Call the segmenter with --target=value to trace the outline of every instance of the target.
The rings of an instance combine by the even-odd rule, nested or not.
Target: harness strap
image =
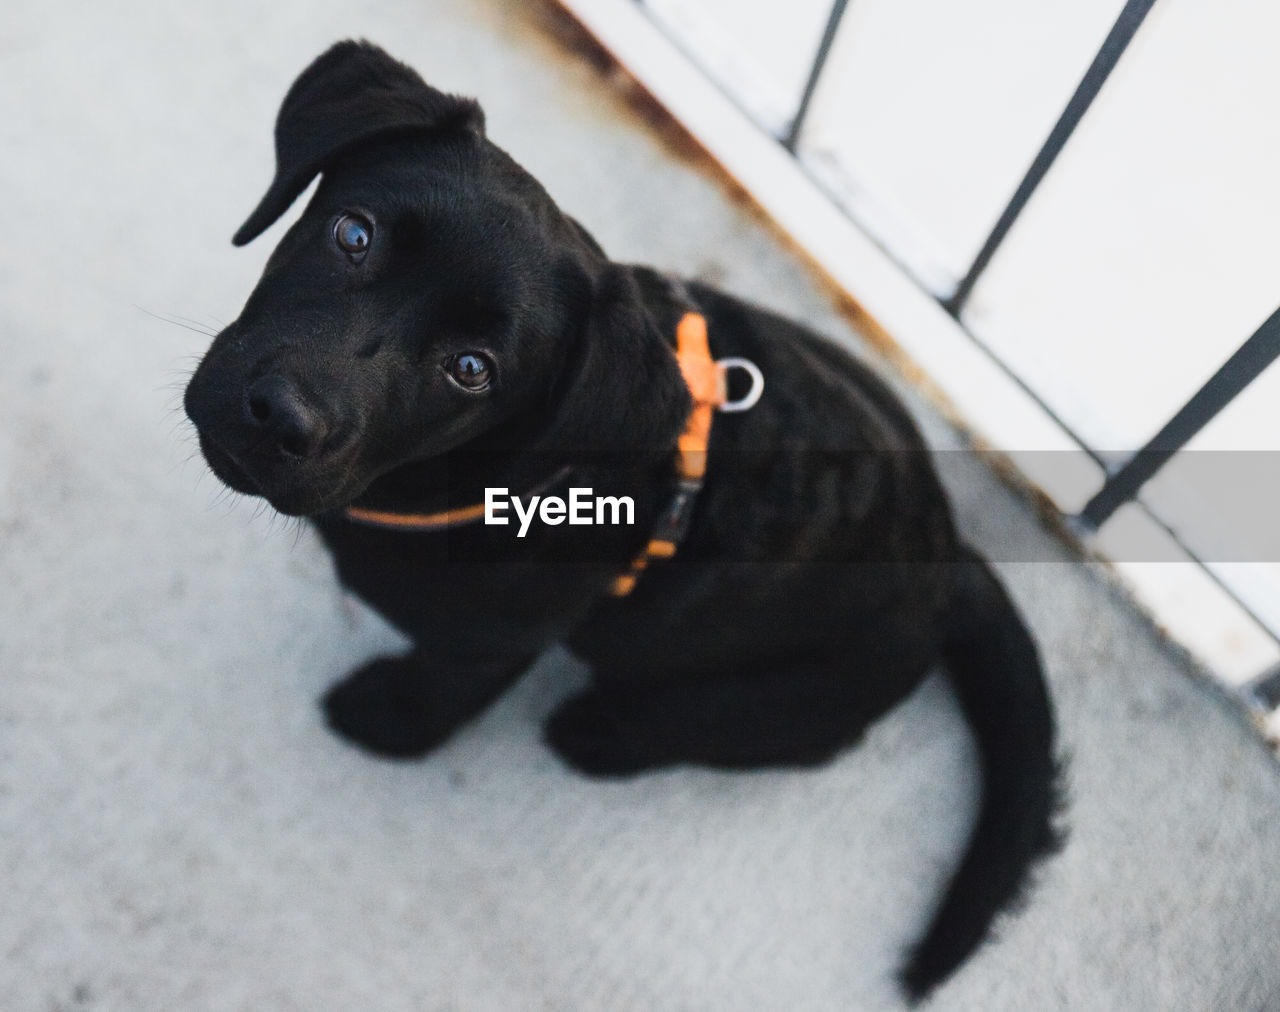
[[[687,531],[694,503],[703,483],[713,412],[727,400],[727,387],[724,369],[715,363],[710,354],[705,317],[690,310],[681,319],[677,328],[676,358],[692,400],[692,408],[684,430],[678,438],[676,460],[677,488],[645,548],[632,560],[628,571],[615,578],[610,591],[614,597],[623,597],[630,593],[651,560],[671,558]]]
[[[485,509],[484,502],[431,513],[405,513],[368,509],[357,507],[348,507],[344,512],[347,519],[368,526],[394,529],[409,533],[424,533],[448,528],[476,521],[483,517]],[[550,478],[527,492],[523,498],[538,495],[557,484],[572,472],[572,467],[566,466],[559,470]]]
[[[399,529],[409,532],[428,532],[475,521],[484,515],[484,503],[477,504],[431,513],[400,513],[354,507],[349,507],[344,511],[347,519],[369,526]]]

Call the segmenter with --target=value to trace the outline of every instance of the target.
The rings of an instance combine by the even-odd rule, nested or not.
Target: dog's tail
[[[1054,720],[1035,645],[1014,606],[984,560],[968,551],[955,566],[955,590],[947,622],[944,658],[962,708],[976,738],[983,776],[982,804],[969,845],[925,936],[912,951],[899,977],[911,1000],[916,1001],[949,976],[985,938],[994,917],[1019,897],[1035,860],[1055,850],[1061,840],[1053,824],[1058,802],[1058,770],[1054,755]]]

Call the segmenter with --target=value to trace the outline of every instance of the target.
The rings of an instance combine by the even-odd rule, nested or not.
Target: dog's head
[[[350,504],[383,475],[477,445],[513,452],[556,446],[597,450],[669,445],[679,431],[686,395],[675,366],[628,270],[610,263],[583,228],[560,211],[538,183],[485,137],[483,112],[475,102],[428,87],[415,72],[368,43],[342,42],[323,54],[298,78],[283,101],[276,127],[276,175],[263,199],[232,240],[243,246],[272,224],[318,174],[322,179],[306,211],[277,246],[239,318],[218,335],[188,386],[184,402],[212,471],[237,491],[263,496],[283,513],[310,514]]]

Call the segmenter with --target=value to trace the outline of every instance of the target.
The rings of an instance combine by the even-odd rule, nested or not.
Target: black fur
[[[706,484],[677,559],[655,562],[629,597],[613,599],[606,590],[645,542],[674,485],[673,450],[690,405],[671,347],[684,296],[650,269],[617,264],[504,153],[485,138],[478,105],[437,91],[372,45],[343,42],[320,57],[289,90],[276,127],[277,178],[234,240],[247,243],[280,215],[318,172],[324,177],[310,206],[281,242],[239,318],[218,336],[190,383],[185,400],[210,466],[228,486],[315,521],[344,581],[414,639],[410,655],[375,660],[332,689],[323,702],[332,727],[372,752],[403,757],[425,754],[492,701],[552,642],[564,642],[594,670],[592,684],[551,716],[545,738],[569,764],[588,775],[622,776],[683,762],[735,768],[824,763],[912,690],[937,662],[945,662],[979,743],[986,787],[976,830],[938,914],[901,974],[913,999],[943,981],[985,937],[993,917],[1020,892],[1033,861],[1053,847],[1053,721],[1033,641],[987,565],[958,543],[948,503],[906,410],[869,370],[803,327],[700,284],[686,290],[707,318],[714,355],[750,357],[766,374],[766,394],[752,412],[715,418]],[[636,526],[535,526],[522,541],[513,528],[473,524],[438,533],[403,533],[357,525],[343,516],[343,506],[422,512],[481,499],[486,485],[526,490],[567,464],[595,493],[634,497]],[[445,373],[451,355],[487,354],[496,370],[489,390],[460,390]],[[352,258],[334,243],[335,221],[352,212],[372,223],[368,253]]]

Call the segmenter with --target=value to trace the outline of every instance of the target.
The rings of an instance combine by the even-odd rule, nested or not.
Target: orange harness
[[[626,596],[633,590],[640,575],[653,559],[672,558],[687,529],[692,508],[704,478],[713,411],[727,401],[725,370],[714,362],[710,354],[705,317],[700,314],[688,311],[678,323],[676,358],[692,400],[692,408],[684,430],[678,438],[676,460],[677,490],[646,546],[632,561],[628,571],[615,578],[610,591],[616,597]]]
[[[347,519],[369,526],[397,529],[407,533],[425,533],[460,525],[478,520],[484,515],[485,503],[481,503],[430,513],[404,513],[376,510],[357,507],[347,507],[344,512]],[[572,471],[572,467],[564,466],[548,480],[528,491],[525,496],[537,495],[558,483]]]
[[[345,514],[348,519],[367,525],[401,529],[407,532],[426,532],[442,529],[476,520],[483,516],[485,507],[482,503],[427,514],[413,513],[399,513],[355,507],[346,507]]]
[[[711,359],[705,318],[699,312],[686,312],[678,324],[676,358],[692,400],[692,410],[677,443],[676,468],[678,487],[645,548],[632,562],[627,572],[616,578],[610,591],[617,597],[628,595],[651,560],[670,558],[687,531],[693,504],[702,485],[714,410],[745,411],[757,402],[764,384],[756,365],[744,359]],[[403,513],[348,507],[344,516],[358,523],[410,532],[429,532],[478,520],[484,515],[484,502],[433,513]],[[734,366],[750,372],[754,384],[747,396],[735,402],[728,402],[726,372]],[[566,466],[534,492],[551,487],[565,477],[571,469]]]

